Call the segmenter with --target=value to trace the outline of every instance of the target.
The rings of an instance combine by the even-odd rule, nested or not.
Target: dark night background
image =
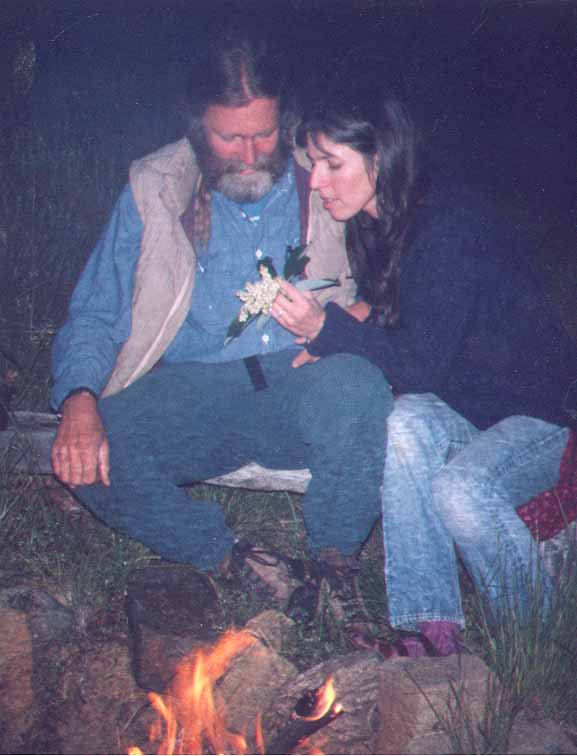
[[[441,156],[471,180],[526,199],[537,214],[563,215],[572,200],[575,111],[574,60],[577,5],[567,1],[471,2],[460,0],[437,2],[391,2],[302,0],[234,3],[226,2],[119,0],[37,0],[4,0],[3,31],[13,42],[31,37],[38,47],[35,79],[27,104],[38,118],[58,131],[59,120],[72,118],[89,131],[114,112],[111,128],[134,134],[134,145],[144,151],[180,134],[180,125],[173,115],[173,102],[186,72],[186,64],[210,24],[238,6],[268,18],[294,53],[295,78],[307,81],[311,70],[321,69],[333,57],[342,58],[351,47],[368,46],[377,55],[384,54],[403,68],[408,88],[418,109],[432,129]],[[150,134],[150,120],[158,120],[165,117],[164,133]]]
[[[214,24],[238,9],[258,17],[285,42],[291,56],[294,81],[310,85],[312,75],[327,71],[351,53],[373,70],[376,86],[382,71],[398,70],[431,143],[434,161],[446,172],[495,196],[503,211],[534,225],[548,251],[551,267],[557,257],[573,256],[576,136],[574,59],[577,4],[569,1],[429,0],[331,0],[245,0],[241,2],[191,0],[0,0],[0,113],[4,140],[0,154],[5,194],[28,196],[33,190],[33,219],[19,221],[20,226],[37,223],[35,240],[45,265],[61,271],[51,279],[51,301],[35,303],[35,314],[54,325],[61,322],[72,285],[124,181],[131,160],[183,135],[175,106],[191,58]],[[23,262],[18,233],[0,232],[0,295],[21,285],[9,279],[16,267],[34,266]],[[9,145],[22,132],[35,140],[33,179],[12,158],[23,148]],[[0,333],[0,349],[20,349],[21,339]],[[53,164],[65,164],[71,176],[54,178]],[[16,306],[2,317],[4,321],[22,319]],[[29,287],[30,271],[20,270],[20,279]],[[0,212],[16,217],[5,201]],[[8,225],[0,216],[0,231]]]

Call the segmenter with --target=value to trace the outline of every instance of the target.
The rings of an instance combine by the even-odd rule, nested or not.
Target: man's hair
[[[244,107],[257,98],[267,98],[279,100],[280,131],[290,128],[293,122],[292,108],[290,104],[288,67],[282,51],[270,34],[256,24],[243,23],[239,25],[238,21],[232,21],[214,35],[208,35],[204,48],[189,68],[183,103],[189,136],[198,135],[202,119],[208,107],[213,105],[237,107]]]
[[[225,26],[220,26],[216,34],[207,33],[204,47],[190,67],[188,81],[184,94],[183,106],[187,136],[193,148],[203,178],[195,196],[193,230],[197,247],[202,250],[208,243],[211,231],[210,192],[215,187],[210,175],[213,157],[202,122],[204,114],[210,106],[243,107],[259,97],[278,101],[279,123],[279,140],[273,163],[268,170],[274,182],[284,170],[293,145],[294,110],[290,104],[288,65],[280,47],[274,43],[272,34],[263,30],[256,20],[244,14],[241,18],[230,18]]]

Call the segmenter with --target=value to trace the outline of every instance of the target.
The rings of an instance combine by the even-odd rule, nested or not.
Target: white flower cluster
[[[238,319],[241,323],[245,322],[252,316],[260,313],[269,314],[274,300],[280,288],[279,279],[273,278],[265,265],[259,267],[260,280],[256,282],[247,282],[245,290],[236,291],[236,295],[240,298],[243,303],[239,312]]]

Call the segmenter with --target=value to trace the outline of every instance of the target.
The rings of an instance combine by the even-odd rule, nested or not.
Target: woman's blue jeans
[[[181,486],[225,474],[253,461],[272,469],[310,468],[312,478],[302,504],[312,552],[334,545],[347,554],[359,546],[380,514],[380,494],[385,448],[386,419],[394,402],[382,372],[366,360],[347,354],[336,355],[294,370],[290,364],[296,352],[289,350],[259,358],[268,387],[256,392],[243,361],[214,364],[192,362],[160,367],[118,394],[100,401],[99,408],[110,442],[111,486],[96,485],[77,488],[78,496],[107,524],[137,539],[168,560],[192,563],[203,569],[215,567],[232,544],[233,536],[226,526],[221,508],[214,503],[191,500]]]
[[[515,595],[516,606],[523,602],[522,591],[539,579],[545,592],[550,590],[550,580],[538,563],[537,548],[529,531],[515,511],[518,506],[557,483],[561,458],[568,439],[569,430],[536,419],[520,416],[511,417],[481,432],[433,394],[403,395],[397,399],[388,423],[388,439],[382,505],[387,587],[390,621],[395,628],[414,629],[419,621],[446,620],[465,626],[460,594],[455,544],[470,574],[497,612]]]

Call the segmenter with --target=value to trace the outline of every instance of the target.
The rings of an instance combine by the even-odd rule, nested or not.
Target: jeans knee
[[[394,408],[388,420],[388,443],[391,451],[394,450],[406,463],[418,466],[435,453],[437,445],[432,425],[432,417],[421,397],[417,395],[400,396],[394,403]]]
[[[474,539],[479,530],[480,520],[476,502],[482,501],[484,497],[479,495],[479,485],[474,476],[468,475],[461,471],[457,473],[446,468],[438,473],[432,483],[433,499],[437,511],[440,517],[449,528],[456,540],[460,539],[459,535],[468,540]]]

